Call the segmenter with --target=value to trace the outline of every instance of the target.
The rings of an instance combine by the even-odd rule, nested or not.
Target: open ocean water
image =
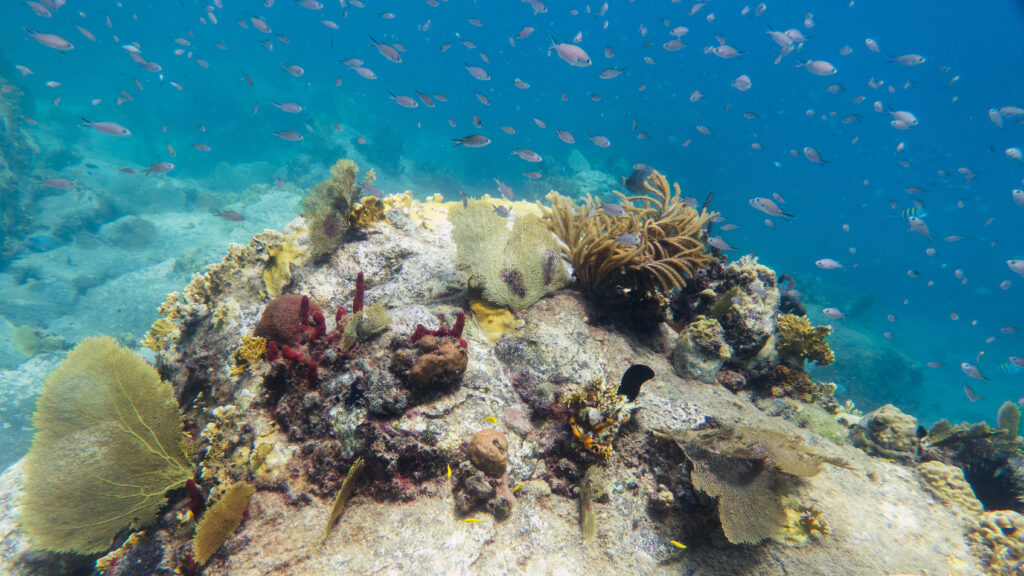
[[[656,0],[589,2],[314,0],[167,2],[40,0],[0,5],[0,206],[4,229],[0,264],[1,368],[13,369],[28,358],[12,345],[15,326],[64,337],[69,345],[89,334],[109,333],[137,343],[165,295],[220,256],[229,241],[242,242],[264,227],[281,227],[301,210],[297,201],[264,207],[259,220],[244,190],[257,184],[268,195],[288,186],[309,189],[340,156],[375,170],[384,193],[411,189],[417,197],[498,194],[495,178],[510,186],[518,199],[539,200],[552,188],[573,195],[589,189],[607,199],[638,162],[656,167],[700,202],[713,193],[712,207],[727,219],[715,228],[738,256],[748,253],[795,281],[815,323],[833,324],[837,364],[814,374],[838,382],[840,399],[852,398],[865,412],[889,401],[923,420],[993,420],[999,404],[1024,397],[1024,191],[1024,75],[1024,2],[998,0],[972,5],[955,2],[704,2]],[[149,234],[144,262],[122,259],[105,225],[133,218],[160,222],[154,230],[133,228],[130,238]],[[161,282],[135,282],[118,302],[88,296],[123,274],[173,261]],[[104,306],[138,310],[130,327],[104,323]],[[772,199],[789,217],[770,216],[749,203],[755,197]],[[240,227],[211,213],[222,207],[248,218]],[[487,147],[452,146],[471,134],[489,138]],[[513,152],[531,150],[541,159],[530,163]],[[825,258],[843,265],[831,270],[815,264]],[[66,273],[71,267],[91,268],[91,275]]]

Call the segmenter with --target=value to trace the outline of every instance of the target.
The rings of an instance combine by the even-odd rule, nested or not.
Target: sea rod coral
[[[616,191],[624,212],[619,216],[603,208],[600,200],[589,195],[580,204],[556,193],[549,194],[551,208],[541,206],[547,225],[564,244],[563,253],[572,265],[578,282],[590,294],[616,287],[644,291],[659,289],[664,292],[683,287],[696,270],[709,266],[713,259],[704,241],[704,231],[708,223],[717,213],[703,209],[699,212],[683,201],[678,183],[672,187],[661,173],[654,171],[643,183],[648,194],[627,196]]]

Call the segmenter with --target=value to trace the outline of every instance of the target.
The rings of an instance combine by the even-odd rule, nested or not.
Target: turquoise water
[[[891,401],[922,419],[993,420],[998,404],[1024,395],[1024,375],[1007,358],[1024,356],[1023,279],[1006,262],[1024,258],[1024,208],[1010,191],[1024,187],[1024,166],[1011,149],[1024,146],[1024,93],[1021,2],[994,1],[975,11],[955,3],[772,3],[744,14],[739,3],[653,2],[549,3],[539,14],[529,2],[325,2],[269,2],[89,3],[72,1],[37,14],[28,3],[7,2],[0,10],[0,53],[3,250],[0,262],[0,367],[13,370],[28,358],[13,345],[15,325],[63,338],[66,346],[89,334],[106,333],[137,343],[164,297],[220,256],[229,241],[242,242],[265,228],[280,228],[299,213],[302,192],[323,178],[331,161],[345,156],[376,172],[385,193],[411,189],[416,196],[496,193],[495,177],[512,187],[518,199],[539,200],[551,189],[575,195],[590,186],[603,196],[639,162],[657,167],[700,201],[713,192],[712,207],[739,228],[721,233],[728,243],[795,279],[815,321],[835,326],[836,367],[818,372],[866,410]],[[570,46],[577,36],[592,65],[574,67],[550,50],[552,39]],[[748,199],[780,194],[790,222],[755,211]],[[793,51],[774,62],[781,48],[766,31],[792,29]],[[931,237],[911,231],[902,213],[915,203]],[[82,125],[84,119],[121,125],[131,134],[119,137]],[[477,133],[491,139],[485,148],[453,147],[452,140]],[[74,45],[69,51],[49,36],[36,42],[24,28],[58,36]],[[959,368],[962,362],[976,363],[987,380],[971,379]],[[344,62],[354,57],[377,78],[368,79]],[[823,257],[838,260],[844,269],[825,270],[814,266]],[[510,153],[526,148],[543,159],[533,164]],[[891,60],[916,53],[925,61],[911,67]],[[160,161],[174,164],[167,173],[141,173]],[[371,43],[371,37],[400,56],[397,64]],[[241,223],[217,217],[215,209],[243,214]],[[846,320],[826,318],[819,310],[830,307],[845,313]],[[738,57],[722,59],[722,45],[736,48]],[[811,162],[803,149],[812,147],[825,162]],[[572,133],[574,145],[559,139],[556,129]],[[965,382],[983,399],[967,400]],[[622,73],[604,80],[601,72],[614,68]],[[431,95],[431,108],[416,93]]]

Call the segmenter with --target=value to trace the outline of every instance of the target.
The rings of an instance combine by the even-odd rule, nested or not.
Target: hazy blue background
[[[288,168],[279,176],[290,184],[308,188],[334,158],[347,155],[376,170],[387,193],[409,187],[420,197],[439,192],[454,199],[461,184],[472,194],[496,193],[492,178],[501,176],[524,199],[539,199],[552,187],[563,189],[572,173],[566,166],[570,152],[580,150],[594,169],[622,178],[636,161],[654,165],[700,200],[713,191],[715,208],[740,228],[723,235],[741,254],[751,252],[778,271],[791,273],[813,307],[833,306],[852,314],[836,325],[837,369],[824,373],[867,410],[891,399],[923,419],[992,420],[999,403],[1024,395],[1024,376],[998,371],[1009,355],[1024,356],[1020,334],[1000,333],[1002,327],[1024,327],[1023,282],[1004,261],[1024,257],[1024,209],[1011,201],[1011,189],[1023,186],[1024,166],[1004,155],[1005,148],[1024,145],[1021,117],[1005,118],[1002,130],[988,120],[990,107],[1024,106],[1023,3],[994,0],[979,8],[951,2],[773,2],[759,17],[741,16],[739,2],[711,2],[691,16],[692,2],[611,0],[604,16],[597,15],[602,3],[548,2],[548,13],[535,14],[526,2],[450,0],[434,8],[421,1],[365,1],[366,8],[342,8],[336,0],[315,11],[285,0],[266,8],[263,2],[225,0],[216,25],[200,23],[208,2],[86,2],[71,0],[50,19],[38,17],[23,3],[7,2],[0,9],[0,75],[25,93],[23,114],[39,123],[27,129],[48,153],[31,174],[70,177],[86,189],[91,175],[106,169],[105,178],[130,178],[117,195],[167,177],[213,194],[233,193],[216,174],[232,164],[253,184],[275,184],[268,171],[243,168],[259,162]],[[934,241],[910,232],[889,205],[911,207],[907,186],[920,187]],[[593,66],[573,68],[547,51],[551,36],[568,43],[579,31]],[[769,227],[747,199],[781,193],[796,219]],[[777,47],[765,31],[798,27],[809,40],[773,66]],[[984,400],[971,404],[964,398],[959,362],[972,361],[984,350],[979,366],[992,382],[969,382]],[[78,116],[122,123],[133,135],[120,139],[78,127]],[[29,40],[22,27],[59,34],[76,45],[63,54]],[[894,130],[888,114],[872,111],[875,100],[894,110],[912,111],[921,123],[911,130]],[[415,96],[416,91],[448,96],[435,107],[401,108],[387,94]],[[177,164],[169,175],[146,177],[110,173],[117,167],[143,168],[159,160]],[[368,45],[369,37],[405,45],[400,65],[387,61]],[[120,47],[138,41],[144,57],[164,67],[160,74],[141,69]],[[703,52],[718,34],[743,55],[728,61]],[[797,66],[799,59],[828,60],[839,74],[820,78]],[[476,133],[493,139],[482,149],[453,148],[451,139]],[[340,63],[351,56],[361,58],[379,79],[366,80]],[[681,52],[661,48],[678,24],[689,27]],[[921,53],[928,62],[912,68],[889,62],[888,56]],[[273,35],[238,26],[252,16],[265,16]],[[509,153],[521,147],[539,152],[545,162],[530,165]],[[822,167],[791,153],[812,146],[829,162]],[[818,270],[813,263],[820,258],[836,258],[846,270]],[[740,73],[749,75],[754,87],[743,93],[729,86]],[[175,56],[175,38],[189,38],[193,57]],[[303,142],[287,142],[272,135],[281,129],[304,133]],[[484,66],[492,80],[476,81],[463,65]],[[611,66],[626,67],[620,77],[602,81],[597,74]],[[302,114],[285,114],[273,102],[299,102]],[[574,133],[576,145],[560,142],[555,127]],[[525,25],[536,28],[531,37],[508,43]],[[294,63],[307,71],[296,79],[281,69]],[[607,150],[592,145],[587,136],[608,136]],[[877,39],[881,55],[866,50],[866,37]],[[963,166],[978,175],[968,184],[957,170]],[[89,42],[74,28],[77,23],[97,36]],[[221,251],[225,238],[212,234],[210,247]],[[546,176],[533,182],[521,174],[534,169]],[[26,248],[2,268],[35,254]],[[280,206],[289,218],[298,212],[295,203]],[[162,292],[139,304],[153,310]],[[35,74],[23,78],[14,65],[28,66]],[[532,86],[524,91],[513,86],[516,76]],[[802,26],[808,10],[813,12],[813,29]],[[121,89],[134,99],[116,106]],[[704,97],[692,104],[688,97],[699,88]],[[483,128],[472,127],[473,113],[481,116]],[[328,29],[319,20],[333,20],[341,29]],[[825,88],[838,83],[845,89],[835,95]],[[606,44],[614,47],[614,59],[603,56]],[[47,234],[30,226],[22,234]],[[862,119],[844,125],[849,113]],[[812,320],[828,321],[814,309]],[[5,203],[17,192],[6,188]]]

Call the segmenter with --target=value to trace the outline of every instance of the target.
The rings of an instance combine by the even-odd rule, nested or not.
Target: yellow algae
[[[253,365],[262,360],[266,352],[266,340],[261,337],[242,336],[242,344],[233,354],[234,364],[230,372],[232,376],[236,376],[250,370]]]
[[[786,508],[785,513],[785,519],[778,533],[773,536],[773,540],[795,547],[803,546],[811,535],[816,534],[826,535],[830,533],[830,528],[822,517],[822,511],[812,506],[800,506],[796,509]]]
[[[473,319],[491,344],[495,344],[507,335],[517,335],[522,322],[516,319],[509,310],[482,300],[473,300],[471,304]]]
[[[281,295],[284,287],[291,281],[291,264],[301,256],[302,250],[298,248],[290,241],[286,240],[281,244],[267,248],[269,256],[264,269],[263,277],[268,297],[272,299]]]
[[[350,216],[350,223],[355,228],[364,229],[377,222],[384,220],[385,216],[385,204],[379,199],[373,196],[369,196],[362,199],[354,208]]]
[[[802,366],[804,361],[816,362],[820,366],[831,364],[834,360],[834,355],[825,338],[830,335],[832,330],[830,326],[812,326],[806,317],[790,314],[784,314],[778,317],[777,328],[776,350],[781,358],[795,367]]]

